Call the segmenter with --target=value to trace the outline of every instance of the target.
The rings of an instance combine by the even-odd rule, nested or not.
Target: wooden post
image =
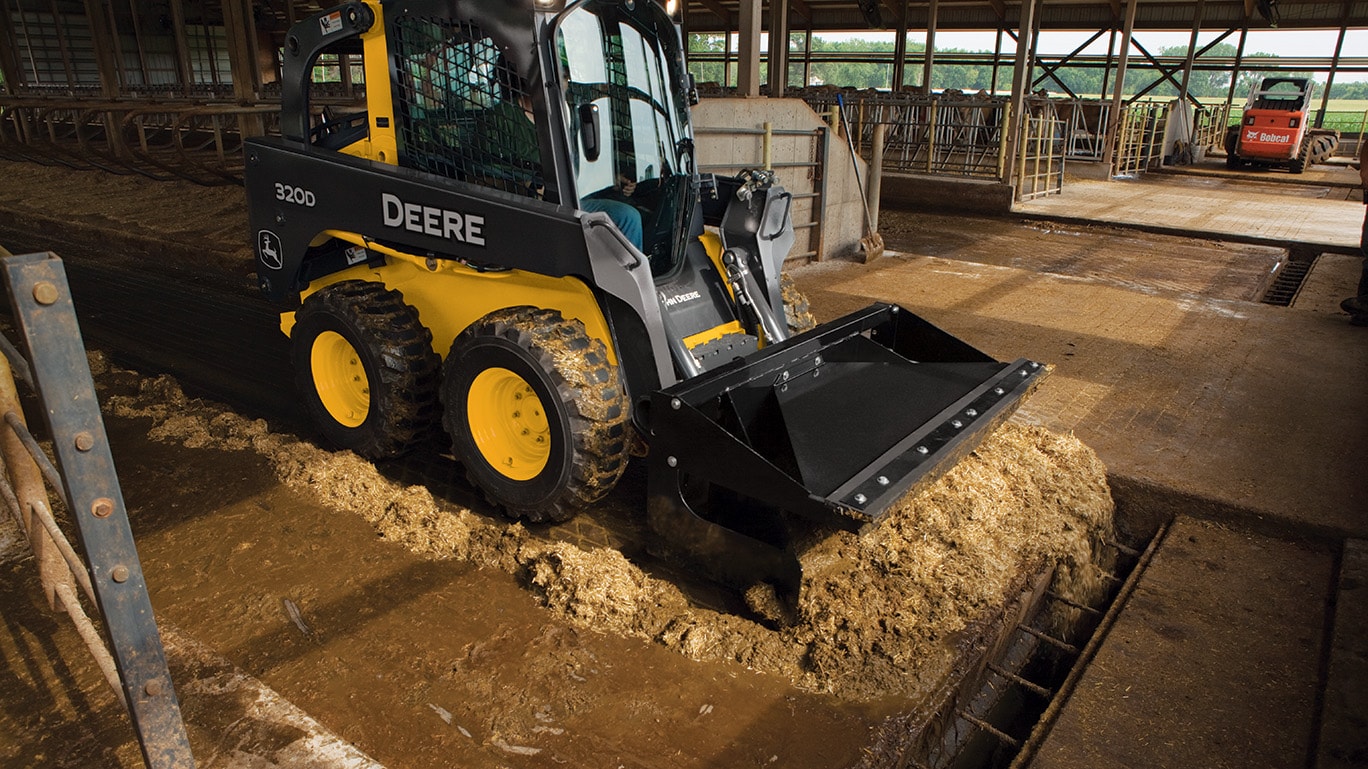
[[[1124,92],[1124,85],[1129,53],[1136,14],[1137,0],[1127,0],[1127,9],[1123,27],[1121,44],[1118,56],[1113,94],[1108,117],[1108,128],[1106,134],[1104,153],[1102,161],[1105,166],[1111,167],[1115,152],[1115,145],[1120,125],[1121,108]]]
[[[1016,156],[1024,122],[1024,99],[1031,82],[1031,55],[1034,49],[1033,32],[1035,25],[1035,15],[1036,0],[1022,0],[1021,4],[1009,114],[1011,118],[1008,134],[1008,150],[1010,158]],[[1003,182],[1008,183],[1011,179],[1003,178]]]
[[[762,0],[741,0],[738,16],[739,48],[737,95],[744,97],[758,97],[760,93],[760,79],[759,72]]]
[[[788,14],[789,8],[788,0],[769,0],[768,66],[767,79],[769,86],[769,97],[778,98],[783,96],[787,83],[789,32]]]
[[[938,14],[939,0],[929,0],[928,17],[926,32],[926,39],[924,55],[922,82],[923,91],[929,96],[932,91],[932,75],[934,63],[935,39],[938,20]]]

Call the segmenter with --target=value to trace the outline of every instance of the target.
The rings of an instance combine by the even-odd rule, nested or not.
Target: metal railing
[[[871,150],[875,124],[884,124],[884,169],[888,171],[976,178],[1002,179],[1006,156],[1006,120],[1009,104],[1004,100],[986,96],[949,93],[932,95],[853,92],[841,94],[857,148],[863,154]],[[830,115],[837,109],[837,94],[829,89],[809,89],[798,93],[817,113]]]
[[[1223,150],[1225,133],[1230,119],[1230,105],[1222,103],[1218,105],[1207,105],[1195,110],[1194,121],[1195,121],[1192,146],[1208,150]]]
[[[1111,172],[1111,176],[1137,176],[1145,172],[1152,164],[1161,161],[1163,154],[1163,142],[1168,112],[1168,104],[1159,102],[1135,102],[1124,107],[1118,119]]]
[[[726,163],[701,164],[699,170],[704,173],[733,174],[745,169],[775,170],[779,182],[794,197],[790,213],[796,235],[807,233],[806,248],[800,238],[786,258],[787,262],[819,261],[825,258],[824,215],[827,197],[826,163],[828,131],[825,127],[812,130],[792,129],[777,129],[765,122],[760,128],[711,127],[701,126],[693,130],[698,137],[715,136],[750,137],[760,140],[754,145],[756,153],[746,160]],[[790,145],[779,150],[779,159],[775,159],[777,142],[786,142]]]
[[[158,180],[180,178],[207,185],[241,183],[243,137],[278,131],[278,104],[243,106],[233,104],[101,102],[76,100],[0,98],[0,157],[85,169],[97,168],[119,174],[139,174]]]
[[[1041,115],[1029,113],[1024,117],[1015,174],[1015,197],[1019,202],[1062,192],[1065,157],[1065,122],[1047,114]]]
[[[1062,122],[1063,154],[1068,160],[1089,161],[1100,161],[1105,153],[1106,134],[1111,108],[1111,101],[1092,99],[1050,99],[1047,103],[1055,118]]]
[[[146,765],[152,769],[192,769],[194,762],[147,593],[61,261],[50,253],[10,256],[0,249],[13,317],[32,359],[26,359],[13,344],[0,335],[0,451],[6,472],[0,475],[0,502],[24,533],[37,565],[40,584],[51,609],[66,613],[133,723]],[[38,394],[38,412],[45,414],[57,462],[49,458],[29,429],[14,380],[27,383]],[[88,563],[83,562],[56,521],[45,480],[73,522]],[[82,595],[104,621],[103,635],[80,600]]]

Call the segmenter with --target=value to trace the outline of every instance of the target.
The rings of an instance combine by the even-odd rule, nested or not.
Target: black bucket
[[[915,486],[935,479],[988,435],[1041,380],[1046,368],[1032,361],[999,362],[898,306],[877,304],[653,394],[649,419],[650,465],[648,514],[654,551],[685,559],[715,578],[743,590],[757,583],[769,583],[783,602],[795,606],[802,576],[793,542],[803,522],[855,530],[874,521]]]

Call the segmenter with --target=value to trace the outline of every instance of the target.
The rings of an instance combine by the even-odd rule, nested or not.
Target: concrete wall
[[[884,173],[881,187],[881,200],[885,207],[916,211],[931,210],[940,212],[1003,215],[1010,213],[1015,192],[1011,185],[992,180],[947,176]]]
[[[767,122],[775,129],[810,131],[825,126],[824,121],[804,102],[798,99],[725,98],[702,100],[693,110],[698,162],[703,167],[723,165],[750,168],[761,168],[762,138],[758,134],[714,134],[711,129],[759,130]],[[859,241],[864,232],[864,213],[847,146],[833,131],[827,131],[823,153],[825,157],[826,201],[818,217],[824,225],[824,248],[818,259],[850,257],[858,251]],[[771,160],[777,167],[779,182],[792,193],[804,193],[813,190],[811,170],[807,168],[783,169],[782,163],[813,161],[813,140],[807,136],[775,136],[771,146]],[[812,200],[796,200],[793,215],[795,223],[809,222]],[[799,231],[791,257],[813,248],[805,231]],[[868,171],[866,164],[860,160],[860,174],[866,180]],[[718,169],[718,174],[735,173]]]

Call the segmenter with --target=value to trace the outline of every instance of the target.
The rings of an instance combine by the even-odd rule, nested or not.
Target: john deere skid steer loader
[[[399,455],[444,426],[455,456],[492,503],[528,521],[562,520],[611,491],[635,446],[649,454],[648,520],[657,545],[742,588],[766,582],[791,604],[801,586],[794,534],[812,525],[855,529],[877,519],[892,502],[966,452],[1011,411],[1044,373],[1038,363],[996,361],[899,307],[879,304],[796,335],[787,323],[780,269],[794,238],[789,215],[793,197],[763,171],[722,179],[696,170],[689,112],[692,91],[678,30],[665,9],[651,0],[370,0],[342,5],[296,24],[286,40],[280,137],[256,139],[246,148],[248,190],[261,289],[293,307],[282,315],[306,407],[327,439],[373,459]],[[322,120],[309,91],[322,54],[360,55],[365,67],[366,111]]]

